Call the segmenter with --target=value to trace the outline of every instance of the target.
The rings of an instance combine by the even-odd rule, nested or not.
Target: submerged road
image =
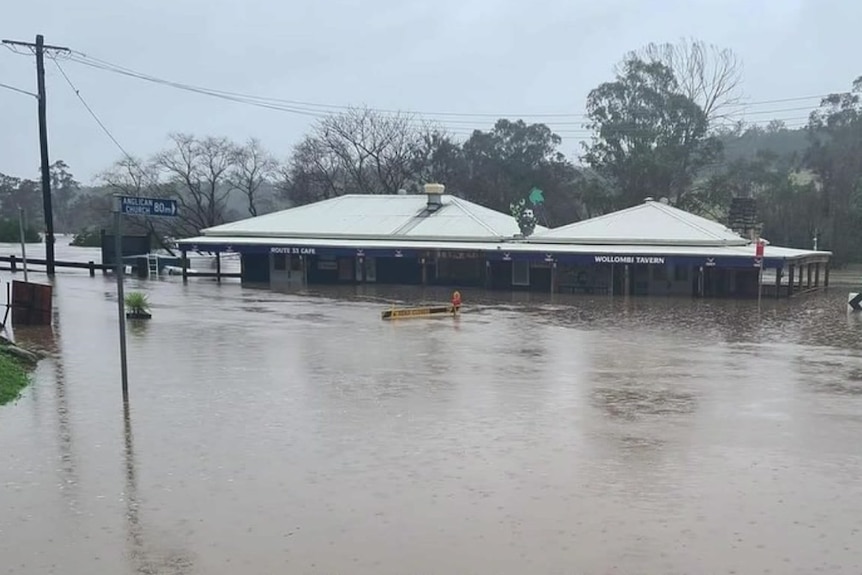
[[[315,295],[271,293],[204,281],[129,282],[127,289],[145,289],[153,303],[153,320],[128,327],[131,409],[123,412],[117,358],[116,310],[112,277],[60,274],[57,279],[54,330],[19,330],[17,337],[51,351],[22,400],[0,409],[0,573],[141,573],[196,574],[272,573],[432,574],[615,573],[860,573],[862,566],[862,321],[846,314],[843,290],[791,301],[737,302],[561,297],[464,293],[462,317],[381,322],[385,301],[448,301],[448,290],[424,293],[409,289],[327,290]]]

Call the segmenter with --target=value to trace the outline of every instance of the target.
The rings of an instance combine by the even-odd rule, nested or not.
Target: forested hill
[[[767,153],[782,157],[792,157],[801,158],[807,149],[809,144],[808,132],[805,128],[789,129],[781,127],[773,127],[764,128],[755,126],[744,130],[723,134],[719,138],[723,146],[724,154],[724,160],[728,162],[754,158],[760,153]]]

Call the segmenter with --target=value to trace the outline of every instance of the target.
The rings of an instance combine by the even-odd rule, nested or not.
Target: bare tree
[[[202,229],[222,224],[226,219],[227,201],[232,189],[228,183],[228,176],[236,160],[235,145],[225,138],[208,137],[201,139],[185,134],[172,134],[171,138],[173,146],[155,156],[152,163],[159,172],[163,190],[170,193],[178,202],[180,206],[179,218],[182,225],[177,229],[187,235],[195,235]]]
[[[111,168],[99,174],[98,178],[108,189],[111,193],[136,197],[165,197],[169,195],[163,184],[159,181],[159,170],[153,163],[146,163],[134,157],[128,156],[116,161]],[[170,245],[165,241],[165,237],[178,235],[172,225],[163,219],[141,218],[126,218],[126,224],[130,230],[151,234],[162,248],[172,252]]]
[[[329,116],[319,121],[311,132],[296,148],[282,179],[281,187],[293,201],[300,203],[314,201],[347,193],[392,194],[409,185],[415,176],[415,157],[423,144],[423,130],[411,117],[403,114],[384,114],[365,109],[351,109],[341,114]]]
[[[741,100],[742,62],[732,50],[692,39],[683,39],[678,44],[665,43],[659,44],[651,43],[636,51],[629,53],[624,61],[635,58],[647,61],[657,61],[669,67],[673,72],[682,93],[699,105],[705,114],[712,128],[718,128],[717,124],[728,120],[738,111]]]
[[[259,194],[261,187],[265,184],[274,176],[278,169],[278,164],[275,160],[261,145],[257,139],[251,137],[244,146],[235,147],[233,163],[228,174],[228,182],[232,190],[238,191],[246,197],[248,210],[251,216],[257,216],[260,200]]]

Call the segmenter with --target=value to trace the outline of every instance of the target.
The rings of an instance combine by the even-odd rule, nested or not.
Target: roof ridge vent
[[[435,183],[426,183],[424,186],[424,190],[427,197],[427,211],[436,211],[442,207],[442,197],[444,193],[445,187],[443,184]]]

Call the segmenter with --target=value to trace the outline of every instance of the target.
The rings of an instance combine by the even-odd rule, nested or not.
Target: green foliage
[[[20,398],[21,391],[29,384],[29,375],[21,363],[5,354],[0,351],[0,406]]]
[[[733,129],[722,132],[717,136],[723,147],[725,162],[732,162],[754,158],[760,154],[772,154],[784,158],[802,157],[808,148],[808,133],[806,129],[787,129],[782,122],[771,122],[766,128],[757,125],[747,126],[740,124]]]
[[[859,258],[858,246],[862,244],[862,202],[859,197],[862,186],[862,104],[859,97],[862,92],[862,76],[854,82],[851,92],[832,95],[822,101],[820,109],[812,113],[808,128],[810,144],[805,156],[805,166],[815,174],[819,185],[818,200],[814,210],[816,215],[817,227],[823,238],[820,247],[834,251],[837,262],[854,261]]]
[[[633,57],[625,61],[615,81],[604,83],[590,93],[587,102],[588,126],[596,132],[583,157],[588,164],[613,185],[614,207],[619,209],[641,202],[645,196],[668,196],[675,205],[681,205],[692,188],[692,183],[699,170],[720,156],[721,146],[717,139],[707,134],[709,126],[706,115],[694,101],[680,92],[678,83],[671,69],[658,61],[645,62]]]
[[[18,218],[13,219],[0,218],[0,243],[20,243],[20,228]],[[41,238],[37,231],[30,226],[25,228],[25,243],[37,243],[41,242]]]
[[[101,229],[94,227],[89,227],[76,234],[70,244],[71,246],[80,247],[101,247]]]
[[[141,292],[130,292],[125,296],[124,300],[126,311],[132,313],[148,313],[150,308],[147,295]]]
[[[33,180],[18,178],[0,174],[0,219],[12,220],[17,223],[19,215],[19,208],[24,210],[28,225],[39,229],[43,228],[42,213],[42,200],[40,184]]]

